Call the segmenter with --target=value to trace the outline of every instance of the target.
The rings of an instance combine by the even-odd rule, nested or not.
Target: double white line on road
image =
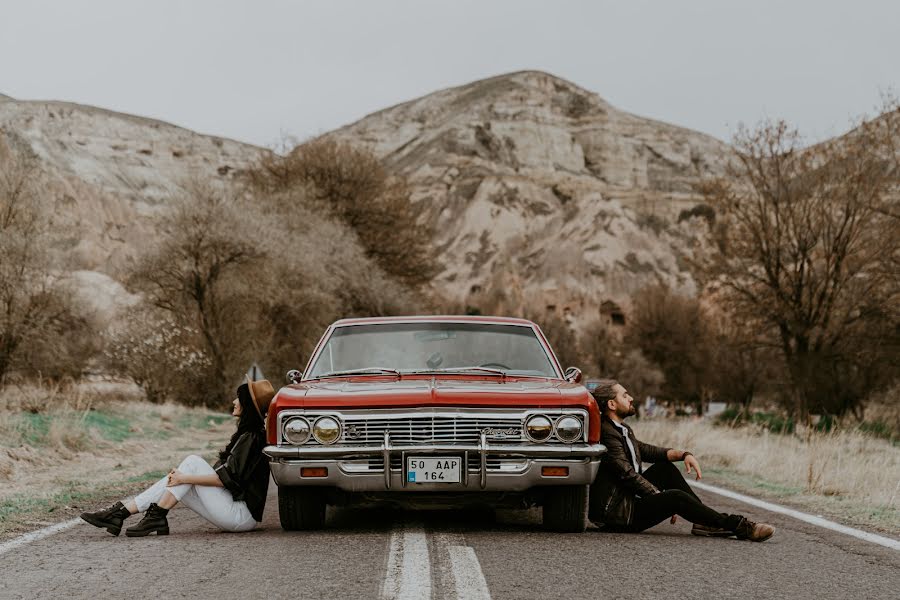
[[[490,600],[490,594],[479,562],[473,548],[466,545],[462,534],[436,534],[431,537],[432,547],[429,551],[429,538],[422,527],[405,527],[391,533],[387,570],[381,596],[382,600],[431,600],[433,593],[433,570],[441,583],[438,596],[471,600]]]

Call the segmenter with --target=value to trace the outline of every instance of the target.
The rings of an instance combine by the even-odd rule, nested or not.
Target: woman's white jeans
[[[168,477],[164,477],[148,489],[134,498],[139,512],[145,512],[151,503],[159,503],[165,491],[169,491],[177,500],[207,520],[225,531],[238,532],[254,529],[258,524],[253,517],[244,501],[235,501],[229,491],[223,487],[188,484],[166,487]],[[186,474],[204,475],[215,474],[214,469],[202,458],[194,454],[185,458],[178,467],[179,471]]]

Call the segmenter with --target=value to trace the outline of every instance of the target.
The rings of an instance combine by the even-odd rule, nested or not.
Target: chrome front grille
[[[525,439],[522,433],[522,416],[503,417],[495,415],[475,416],[451,416],[433,415],[392,417],[388,418],[371,415],[356,417],[345,416],[341,444],[381,444],[386,433],[390,433],[391,444],[442,443],[478,443],[482,431],[486,429],[497,431],[512,430],[510,435],[502,437],[507,441],[521,441]],[[498,436],[492,435],[491,440],[497,440]]]
[[[469,407],[457,409],[442,408],[427,408],[348,410],[286,410],[278,412],[277,430],[282,433],[284,421],[295,416],[303,417],[312,425],[320,416],[329,416],[337,419],[341,424],[341,436],[337,444],[341,446],[357,446],[382,447],[387,437],[391,446],[405,445],[460,444],[478,447],[483,432],[487,444],[531,443],[523,432],[524,421],[531,415],[540,414],[554,419],[564,414],[574,414],[585,423],[588,418],[584,409],[547,409],[483,408]],[[543,443],[553,445],[563,444],[555,435]],[[587,441],[586,430],[578,441]],[[279,435],[279,444],[286,443]],[[312,438],[307,444],[317,444]]]

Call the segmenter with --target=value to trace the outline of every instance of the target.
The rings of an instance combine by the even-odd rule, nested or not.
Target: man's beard
[[[636,408],[632,403],[626,411],[624,411],[624,414],[620,413],[617,413],[617,416],[621,419],[623,419],[636,414]]]

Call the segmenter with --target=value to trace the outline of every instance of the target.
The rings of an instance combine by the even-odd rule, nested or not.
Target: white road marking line
[[[422,528],[404,528],[391,534],[387,571],[381,594],[382,600],[428,600],[432,597],[431,572],[431,565],[426,534]]]
[[[490,593],[478,559],[473,548],[468,546],[450,546],[448,549],[455,586],[456,598],[463,600],[491,600]]]
[[[694,487],[740,501],[763,509],[768,511],[787,515],[802,521],[835,531],[896,550],[900,550],[900,541],[846,526],[815,516],[718,487],[694,481],[687,482]]]
[[[16,548],[60,532],[84,522],[79,518],[53,525],[21,536],[0,544],[0,555]]]
[[[433,534],[433,558],[438,566],[435,570],[439,578],[438,582],[442,587],[442,596],[455,598],[461,600],[491,600],[490,593],[481,567],[474,549],[466,545],[466,540],[463,534],[446,532]]]

